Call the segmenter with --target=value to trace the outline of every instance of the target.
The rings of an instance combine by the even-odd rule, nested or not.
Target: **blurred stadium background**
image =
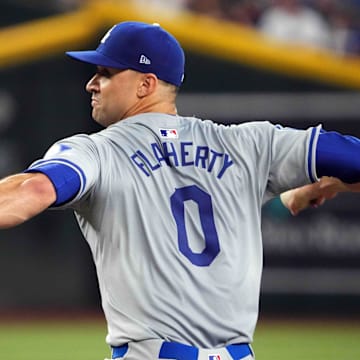
[[[1,0],[0,8],[0,177],[22,170],[42,154],[57,139],[79,132],[91,132],[100,129],[90,120],[90,103],[84,87],[94,68],[65,59],[64,51],[96,46],[106,28],[125,19],[160,23],[180,40],[187,54],[186,79],[178,101],[179,113],[207,118],[223,123],[237,123],[250,120],[268,120],[287,126],[302,128],[320,124],[326,129],[360,136],[359,118],[360,90],[359,1],[322,0],[316,1],[274,0],[249,1],[245,0],[92,1],[78,0]],[[343,195],[317,210],[308,210],[293,219],[276,199],[264,208],[263,226],[265,263],[262,290],[259,334],[255,344],[259,359],[355,359],[360,357],[360,346],[356,343],[360,330],[360,227],[358,219],[359,207],[356,196]],[[103,339],[105,335],[95,274],[90,252],[78,229],[72,212],[50,211],[15,229],[0,232],[0,358],[9,359],[72,359],[96,359],[105,354]],[[273,8],[300,5],[316,13],[326,25],[328,41],[323,43],[312,41],[312,35],[306,39],[276,38],[262,28],[263,14]],[[52,333],[64,349],[66,342],[57,331],[63,331],[70,336],[67,355],[55,351],[56,345],[46,338]],[[64,327],[55,325],[44,331],[40,325],[47,319],[56,325],[60,317]],[[14,351],[19,337],[28,351]],[[284,345],[288,352],[282,355],[276,347]],[[74,324],[68,328],[64,320],[73,318]],[[89,319],[93,319],[94,331],[90,330]],[[46,352],[44,344],[48,344],[53,351]],[[276,327],[276,319],[285,319]],[[79,354],[85,348],[92,351]]]

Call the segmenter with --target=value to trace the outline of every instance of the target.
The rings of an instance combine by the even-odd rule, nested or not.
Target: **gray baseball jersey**
[[[91,249],[96,266],[103,307],[108,325],[107,343],[116,346],[133,340],[160,339],[180,342],[201,347],[212,348],[240,342],[251,342],[257,319],[262,264],[261,207],[267,199],[288,189],[309,183],[315,179],[315,151],[319,128],[296,130],[273,125],[267,122],[255,122],[226,126],[194,118],[151,113],[128,118],[93,135],[77,135],[60,141],[51,148],[44,158],[30,166],[35,169],[45,163],[63,163],[76,169],[82,181],[78,194],[63,207],[73,208],[82,231]]]

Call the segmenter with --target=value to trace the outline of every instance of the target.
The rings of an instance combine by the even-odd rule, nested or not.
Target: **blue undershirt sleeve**
[[[316,169],[318,177],[327,176],[331,176],[336,177],[346,183],[353,183],[360,182],[360,139],[353,136],[343,135],[336,132],[327,132],[322,130],[318,139],[316,151]]]
[[[64,164],[52,163],[46,163],[34,168],[30,168],[23,171],[26,173],[34,173],[39,172],[45,174],[50,180],[53,184],[56,192],[57,198],[55,202],[52,206],[53,207],[59,206],[71,200],[76,196],[79,191],[81,186],[81,182],[79,174],[75,170],[68,166]]]

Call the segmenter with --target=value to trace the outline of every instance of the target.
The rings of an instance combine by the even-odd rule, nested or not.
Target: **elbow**
[[[20,187],[20,193],[23,193],[24,199],[26,199],[30,206],[28,208],[29,217],[33,216],[42,211],[46,209],[53,204],[56,200],[56,192],[54,187],[52,183],[49,178],[45,174],[40,173],[33,174],[23,181]]]

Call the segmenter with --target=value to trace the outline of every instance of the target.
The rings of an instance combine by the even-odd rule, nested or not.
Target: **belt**
[[[197,360],[199,351],[199,348],[188,345],[183,344],[174,342],[163,342],[161,348],[160,347],[159,359],[189,360]],[[239,360],[249,355],[252,355],[252,350],[248,344],[233,344],[225,347],[230,355],[234,360]],[[128,350],[128,344],[116,347],[112,347],[112,359],[120,358],[124,356]],[[211,355],[207,358],[210,360],[215,360],[222,359],[217,355]],[[216,352],[216,349],[213,351]]]

